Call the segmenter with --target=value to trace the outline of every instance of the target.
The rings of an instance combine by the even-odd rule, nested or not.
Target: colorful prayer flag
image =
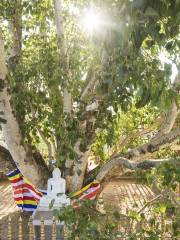
[[[79,207],[79,203],[84,200],[94,200],[99,192],[100,190],[100,183],[97,181],[93,181],[93,182],[89,184],[80,190],[72,194],[70,198],[72,199],[72,204],[75,208],[78,207]]]
[[[43,194],[34,187],[32,183],[27,180],[20,172],[18,169],[17,169],[7,174],[9,180],[10,180],[13,190],[13,196],[16,203],[19,208],[23,211],[33,211],[36,209],[40,199],[43,195]]]

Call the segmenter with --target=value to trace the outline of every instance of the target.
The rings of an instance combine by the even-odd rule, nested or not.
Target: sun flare
[[[99,28],[101,24],[101,18],[99,14],[93,10],[92,9],[88,11],[84,14],[84,16],[82,20],[82,25],[84,29],[90,33],[91,33],[96,30],[99,29]]]

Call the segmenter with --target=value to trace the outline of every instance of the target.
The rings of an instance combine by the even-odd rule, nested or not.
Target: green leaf
[[[52,209],[54,205],[55,201],[55,199],[52,199],[49,205],[49,208]]]
[[[166,212],[166,205],[162,204],[161,205],[159,208],[161,214],[162,212],[162,214]]]

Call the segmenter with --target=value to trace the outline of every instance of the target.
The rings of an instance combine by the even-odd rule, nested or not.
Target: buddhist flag
[[[74,193],[70,196],[72,205],[76,208],[77,207],[79,207],[79,203],[84,200],[94,200],[99,192],[100,190],[100,183],[97,181],[93,181],[93,182],[89,184],[80,190]]]
[[[9,180],[10,180],[13,190],[13,196],[16,203],[19,208],[23,211],[33,211],[36,209],[40,199],[43,195],[43,194],[34,187],[32,183],[31,183],[22,175],[18,169],[17,169],[7,174]]]

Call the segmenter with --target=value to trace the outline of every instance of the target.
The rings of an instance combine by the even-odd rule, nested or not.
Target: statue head
[[[61,170],[60,172],[59,168],[55,168],[53,171],[52,176],[53,174],[53,179],[57,179],[61,178]]]

